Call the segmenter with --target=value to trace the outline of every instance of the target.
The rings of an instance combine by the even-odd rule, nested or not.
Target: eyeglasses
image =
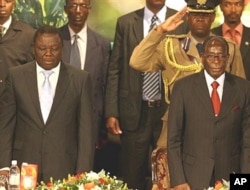
[[[91,6],[86,4],[68,4],[67,7],[68,5],[69,9],[74,10],[78,9],[76,8],[78,7],[83,10],[87,10],[91,8]]]
[[[204,58],[205,56],[208,61],[213,61],[217,58],[219,61],[223,61],[226,60],[226,59],[228,56],[224,54],[204,54]]]

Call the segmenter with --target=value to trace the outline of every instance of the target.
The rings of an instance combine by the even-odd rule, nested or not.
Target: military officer
[[[165,90],[165,99],[167,103],[170,103],[170,96],[173,85],[176,80],[200,71],[203,67],[201,63],[200,51],[203,41],[212,34],[210,28],[215,18],[215,8],[219,2],[218,0],[187,0],[187,7],[184,8],[171,17],[167,19],[148,34],[134,50],[130,60],[130,66],[137,70],[145,72],[152,72],[162,70],[162,72]],[[240,52],[239,49],[233,41],[228,40],[229,48],[229,54],[230,54],[226,70],[230,73],[234,74],[243,78],[245,78],[245,73]],[[163,118],[163,126],[160,138],[157,143],[158,147],[166,148],[167,144],[167,130],[168,108]],[[185,16],[187,17],[190,31],[186,34],[180,35],[168,35],[168,33],[172,31],[184,22]]]
[[[138,70],[145,72],[152,72],[162,70],[162,72],[166,92],[165,97],[166,102],[170,103],[169,96],[173,85],[175,81],[186,76],[200,71],[202,68],[201,60],[199,50],[204,40],[211,35],[213,35],[210,30],[211,25],[215,18],[215,8],[219,2],[218,0],[187,0],[187,6],[158,26],[148,34],[134,50],[130,60],[130,66]],[[226,71],[241,77],[245,79],[245,73],[240,52],[239,49],[233,41],[228,40],[229,46],[229,51],[230,55]],[[187,34],[179,35],[168,35],[168,32],[175,30],[179,25],[183,23],[186,15],[190,30]],[[158,147],[166,147],[166,136],[167,132],[163,129],[161,136],[158,141]],[[166,122],[167,118],[167,114],[166,112],[164,119]]]

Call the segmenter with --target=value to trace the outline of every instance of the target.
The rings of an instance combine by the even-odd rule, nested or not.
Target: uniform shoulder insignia
[[[180,38],[178,39],[185,38],[186,38],[186,34],[177,35],[175,34],[167,34],[166,37],[175,38]]]

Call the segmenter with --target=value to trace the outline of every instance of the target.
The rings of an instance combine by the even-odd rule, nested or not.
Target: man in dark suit
[[[12,159],[16,159],[20,165],[23,162],[38,164],[39,172],[38,180],[49,181],[50,177],[57,179],[67,177],[68,174],[75,174],[79,172],[88,171],[92,170],[94,150],[94,145],[92,100],[91,91],[91,80],[89,74],[64,63],[61,59],[63,45],[63,41],[59,31],[55,28],[51,26],[43,26],[36,31],[34,39],[34,50],[36,60],[21,66],[11,68],[6,81],[6,89],[1,97],[0,106],[0,167],[9,166]],[[52,102],[51,107],[47,112],[48,118],[46,119],[43,110],[43,105],[50,105],[41,102],[44,97],[43,87],[45,82],[45,77],[43,74],[47,71],[53,71],[49,77]],[[45,100],[49,99],[49,95]]]
[[[229,173],[250,173],[250,141],[249,137],[250,133],[250,82],[225,71],[229,56],[229,46],[225,39],[219,36],[211,36],[204,42],[202,58],[204,69],[200,72],[176,81],[173,89],[169,111],[168,134],[168,160],[170,175],[170,181],[173,189],[186,189],[184,190],[206,189],[217,181],[222,179],[229,180]],[[217,82],[217,90],[213,89],[211,83]],[[214,103],[214,94],[216,94],[217,104]]]
[[[249,57],[250,51],[250,28],[249,28],[242,24],[241,19],[242,13],[245,7],[244,0],[220,0],[220,8],[223,13],[224,17],[224,23],[221,25],[213,29],[212,30],[213,33],[233,40],[237,44],[240,49],[246,76],[247,79],[250,80],[250,61],[248,57]]]
[[[151,22],[154,15],[157,15],[156,24],[163,22],[166,18],[177,12],[165,6],[165,0],[146,0],[146,6],[143,8],[127,14],[119,18],[117,22],[114,46],[109,67],[106,92],[105,107],[106,125],[109,132],[116,135],[120,135],[121,145],[121,172],[123,177],[129,188],[138,189],[145,189],[145,178],[147,175],[147,167],[150,145],[154,148],[161,131],[162,125],[161,118],[167,108],[164,100],[164,90],[162,83],[160,85],[161,90],[153,98],[149,98],[142,92],[143,84],[143,77],[144,73],[132,69],[129,65],[129,61],[133,50],[148,32],[150,28]],[[185,33],[188,29],[184,27],[176,29],[175,33]],[[184,24],[183,26],[188,26]]]
[[[32,27],[20,21],[15,20],[11,15],[12,12],[15,6],[15,0],[1,0],[0,3],[0,42],[0,93],[3,88],[3,84],[7,75],[9,66],[10,67],[21,65],[33,60],[34,60],[34,56],[32,50],[32,46],[33,38],[35,31]]]
[[[73,64],[76,62],[75,57],[73,57],[74,61],[71,63],[71,57],[70,59],[72,44],[74,40],[74,35],[77,34],[79,38],[77,39],[81,59],[79,65],[79,69],[89,72],[92,80],[92,86],[93,104],[95,133],[97,138],[98,131],[104,122],[103,114],[104,110],[104,93],[106,85],[106,76],[110,53],[110,44],[108,40],[92,30],[87,26],[87,19],[91,9],[91,4],[90,0],[66,0],[66,4],[64,8],[65,12],[68,17],[68,23],[59,29],[62,34],[64,46],[63,47],[63,51],[62,60],[66,63]]]

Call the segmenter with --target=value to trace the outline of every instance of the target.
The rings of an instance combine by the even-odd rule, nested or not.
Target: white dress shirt
[[[81,64],[81,69],[84,70],[86,56],[87,42],[87,24],[85,24],[85,25],[80,32],[77,33],[78,37],[79,35],[78,42],[78,47],[80,52]],[[75,33],[69,26],[68,24],[68,26],[71,38],[71,44],[73,44],[75,38],[74,37]]]
[[[53,98],[55,95],[55,93],[58,80],[60,68],[60,64],[62,63],[59,63],[56,67],[51,70],[54,72],[50,75],[49,79],[53,92]],[[43,71],[45,70],[36,63],[37,82],[38,88],[39,99],[40,101],[40,96],[43,83],[45,79],[45,77],[42,71]]]
[[[205,69],[204,72],[206,80],[207,84],[207,85],[209,92],[211,98],[212,91],[213,89],[211,85],[214,81],[218,82],[219,86],[218,85],[217,91],[219,95],[220,101],[222,101],[223,90],[225,77],[225,73],[224,73],[218,78],[216,80],[209,75]]]

